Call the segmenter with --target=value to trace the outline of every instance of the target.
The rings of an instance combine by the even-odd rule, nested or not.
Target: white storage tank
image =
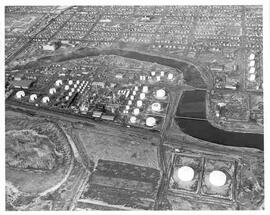
[[[16,98],[19,99],[23,98],[25,96],[25,92],[23,91],[18,91],[16,94]]]
[[[56,89],[54,88],[50,88],[49,90],[49,94],[54,95],[56,93]]]
[[[132,124],[136,123],[137,118],[135,116],[131,116],[130,119],[130,121]]]
[[[155,126],[156,124],[156,119],[153,117],[148,117],[146,120],[146,126],[151,127]]]
[[[145,93],[140,93],[140,98],[141,100],[145,99],[146,95],[145,97]]]
[[[254,67],[255,65],[255,60],[251,60],[249,64],[250,67]]]
[[[249,56],[249,60],[254,60],[255,58],[255,54],[251,53]]]
[[[156,112],[162,111],[161,110],[161,104],[156,102],[157,103],[153,103],[151,106],[152,110]]]
[[[174,74],[170,73],[168,75],[168,80],[172,80],[173,79],[173,75]]]
[[[32,102],[36,100],[37,98],[37,94],[32,94],[31,96],[30,94],[30,99],[28,99]]]
[[[249,72],[249,74],[254,74],[256,70],[255,71],[255,67],[250,67]]]
[[[139,108],[135,108],[133,111],[133,113],[135,116],[139,115],[140,111]]]
[[[46,96],[42,98],[42,103],[48,103],[50,100],[48,96]]]
[[[141,101],[143,100],[138,100],[137,103],[137,107],[142,107],[143,102]]]
[[[67,84],[64,89],[67,91],[68,89],[69,91],[69,86]]]
[[[177,179],[178,177],[181,181],[188,182],[193,180],[194,176],[195,173],[193,168],[188,166],[184,166],[180,167],[177,171]]]
[[[156,91],[156,97],[161,99],[165,98],[166,94],[166,93],[164,89],[160,89]]]
[[[216,170],[212,171],[209,175],[209,181],[211,184],[211,185],[219,187],[225,185],[227,180],[227,178],[226,174],[222,171],[218,170]]]
[[[63,84],[62,79],[61,81],[60,79],[56,81],[55,84],[57,87],[61,86]]]
[[[142,91],[143,93],[147,93],[148,91],[148,86],[143,86]]]

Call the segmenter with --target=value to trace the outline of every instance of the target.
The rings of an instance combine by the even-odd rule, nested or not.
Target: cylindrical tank
[[[161,71],[160,74],[160,76],[164,76],[164,71]]]
[[[181,180],[181,181],[188,182],[193,180],[195,172],[194,173],[194,169],[188,166],[183,166],[177,169],[177,178]]]
[[[18,91],[16,94],[16,98],[19,99],[23,98],[25,96],[25,92],[23,91]]]
[[[142,91],[143,93],[147,93],[148,91],[148,86],[143,86]]]
[[[156,97],[159,98],[164,98],[166,94],[165,90],[161,89],[160,89],[156,91]]]
[[[49,94],[54,95],[56,93],[56,89],[54,88],[50,88],[49,90]]]
[[[146,126],[152,127],[156,125],[156,119],[153,117],[148,117],[146,120]]]
[[[44,103],[48,103],[50,100],[48,96],[46,96],[42,98],[42,102]]]
[[[140,111],[139,108],[135,108],[133,111],[133,113],[135,116],[139,115]]]
[[[55,84],[57,87],[61,86],[63,84],[62,79],[61,81],[60,79],[56,81]]]
[[[174,74],[170,73],[168,75],[168,80],[172,80],[173,79],[173,75]]]
[[[140,93],[140,98],[141,100],[145,99],[145,93]]]
[[[143,102],[141,101],[143,100],[138,100],[137,103],[137,107],[142,107]]]
[[[137,120],[135,116],[131,116],[130,118],[130,122],[134,124],[135,122],[136,124],[136,120]]]
[[[225,184],[227,180],[226,174],[222,171],[218,170],[216,170],[212,171],[209,175],[209,181],[211,184],[211,185],[219,187],[225,185]]]
[[[161,104],[156,102],[157,103],[153,103],[151,106],[152,110],[157,112],[161,111]]]
[[[37,98],[37,94],[34,94],[30,95],[30,101],[32,101],[32,102],[36,100]]]

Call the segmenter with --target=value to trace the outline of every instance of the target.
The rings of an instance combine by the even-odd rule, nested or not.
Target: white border
[[[264,41],[264,86],[265,134],[265,151],[264,149],[265,157],[265,211],[187,211],[162,211],[140,212],[138,211],[124,212],[119,213],[141,214],[166,214],[170,215],[175,214],[198,214],[202,215],[207,214],[225,214],[229,213],[250,214],[270,214],[270,199],[269,197],[270,193],[269,188],[270,176],[269,178],[270,170],[270,156],[266,156],[270,153],[269,149],[270,131],[269,125],[270,121],[269,116],[270,106],[269,99],[270,85],[267,84],[270,79],[269,50],[269,7],[270,5],[268,0],[177,0],[168,0],[164,1],[158,0],[138,0],[134,1],[114,0],[64,0],[66,1],[44,0],[40,1],[32,0],[25,1],[17,0],[10,1],[6,0],[1,0],[0,3],[1,4],[0,11],[1,16],[0,20],[1,32],[1,37],[0,41],[1,45],[1,61],[0,65],[1,77],[0,75],[1,88],[0,95],[3,100],[1,103],[1,108],[0,121],[2,122],[0,128],[1,135],[0,156],[1,173],[0,180],[1,187],[0,192],[0,214],[10,213],[11,214],[47,214],[47,211],[29,212],[5,212],[5,153],[4,149],[5,137],[5,130],[4,123],[5,119],[4,92],[4,47],[5,49],[4,40],[5,42],[4,33],[4,16],[5,12],[4,7],[6,5],[263,5],[263,18],[264,23],[263,27]],[[117,212],[92,211],[86,212],[76,212],[72,211],[66,212],[59,212],[55,211],[48,213],[55,214],[74,214],[72,213],[81,214],[120,214]]]

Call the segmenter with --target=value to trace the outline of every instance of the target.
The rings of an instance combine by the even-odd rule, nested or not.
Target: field
[[[157,193],[158,185],[160,178],[160,174],[158,170],[153,169],[135,165],[118,162],[114,162],[106,160],[100,160],[94,173],[89,179],[88,183],[81,197],[80,201],[97,204],[98,205],[110,205],[118,207],[123,207],[123,209],[134,208],[147,209],[151,209],[153,205],[154,200]]]
[[[152,139],[144,139],[143,136],[127,136],[120,131],[116,129],[112,131],[107,132],[105,127],[100,127],[104,133],[99,132],[99,128],[92,128],[88,127],[84,129],[74,129],[72,133],[73,133],[84,146],[90,159],[96,163],[99,159],[103,159],[128,163],[144,166],[152,168],[159,169],[158,163],[157,152],[157,146],[152,145]]]

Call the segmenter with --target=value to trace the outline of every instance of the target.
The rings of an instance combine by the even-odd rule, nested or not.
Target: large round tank
[[[157,103],[153,103],[151,106],[152,110],[157,112],[161,111],[161,104],[156,102]]]
[[[188,166],[183,166],[178,169],[177,170],[177,178],[181,180],[181,181],[188,182],[193,180],[194,176],[194,172],[193,168],[192,168]]]
[[[37,99],[37,94],[32,94],[31,96],[30,94],[30,99],[29,100],[33,102],[34,101]]]
[[[161,99],[165,97],[166,95],[166,93],[164,89],[160,89],[156,91],[156,97]]]
[[[19,99],[23,98],[25,96],[25,92],[23,91],[18,91],[16,94],[16,98]]]
[[[42,98],[42,103],[48,103],[50,100],[48,96],[46,96]]]
[[[209,175],[209,181],[211,184],[211,185],[220,187],[221,186],[225,185],[227,179],[226,174],[222,171],[219,170],[216,170],[212,171]]]
[[[146,126],[151,127],[155,126],[156,124],[156,119],[153,117],[148,117],[146,120]]]

